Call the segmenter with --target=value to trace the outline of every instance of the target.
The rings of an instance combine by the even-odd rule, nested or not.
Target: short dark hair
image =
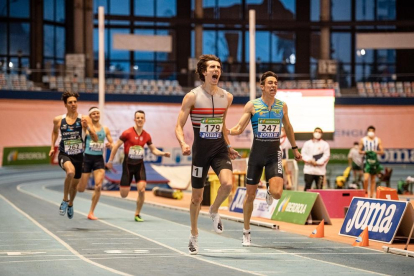
[[[264,85],[264,83],[267,77],[275,77],[276,79],[277,80],[278,80],[278,76],[273,72],[272,71],[268,71],[264,73],[263,73],[261,77],[260,78],[260,84],[263,85]]]
[[[205,78],[203,74],[207,69],[207,62],[210,61],[218,61],[220,64],[220,70],[222,70],[222,64],[221,59],[214,55],[201,55],[197,64],[197,68],[196,72],[198,75],[201,81],[205,82]]]
[[[78,94],[80,93],[74,92],[66,91],[62,94],[61,101],[62,99],[65,104],[67,103],[67,99],[70,97],[76,97],[74,98],[78,99],[80,95]]]
[[[319,127],[317,127],[314,129],[315,132],[318,128],[322,133],[323,135],[323,130]]]
[[[145,116],[145,112],[141,110],[137,110],[134,114],[134,120],[135,118],[137,113],[141,113],[144,114],[144,118]]]
[[[90,107],[89,111],[95,108],[99,109],[97,108],[99,107],[92,106],[94,107]]]
[[[354,144],[355,145],[359,145],[359,142],[355,141]]]
[[[374,126],[372,126],[372,125],[368,127],[367,130],[368,131],[371,129],[375,131],[376,130]]]

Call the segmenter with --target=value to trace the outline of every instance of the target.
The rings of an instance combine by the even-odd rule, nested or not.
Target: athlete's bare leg
[[[369,182],[368,184],[370,178],[370,174],[368,173],[364,173],[364,179],[363,186],[365,187],[363,187],[365,191],[365,194],[368,195],[368,186]]]
[[[95,187],[92,197],[92,201],[90,209],[88,216],[88,218],[93,219],[97,219],[94,215],[94,211],[97,204],[99,200],[101,193],[101,189],[105,171],[104,169],[99,169],[94,171],[94,175]]]
[[[65,201],[69,201],[69,191],[73,180],[75,175],[75,168],[72,163],[73,162],[68,161],[66,162],[65,162],[63,166],[66,173],[66,175],[64,183],[64,191],[63,200]]]
[[[122,198],[126,198],[128,195],[130,190],[130,186],[120,186],[120,194]]]
[[[191,229],[191,233],[194,237],[198,235],[198,218],[201,206],[201,203],[203,199],[203,194],[204,188],[198,189],[193,188],[192,191],[192,196],[190,206],[190,211]]]
[[[71,185],[69,191],[69,201],[68,205],[71,206],[73,205],[73,202],[76,196],[77,192],[77,187],[80,180],[81,179],[73,179],[71,183]]]
[[[276,199],[280,199],[283,191],[283,178],[279,177],[272,177],[269,181],[269,191],[273,198]]]
[[[218,213],[218,210],[220,206],[225,200],[229,195],[232,189],[233,183],[233,174],[231,170],[228,169],[224,169],[220,171],[219,179],[221,184],[220,188],[218,190],[217,195],[213,204],[211,205],[210,210],[211,213]]]
[[[138,199],[137,197],[136,210],[135,215],[139,215],[145,200],[145,195],[146,181],[141,181],[137,183]]]
[[[78,190],[78,192],[84,192],[86,188],[90,175],[90,173],[82,173],[82,175],[79,183],[77,188]]]
[[[245,200],[243,206],[244,227],[245,231],[250,229],[250,221],[253,209],[253,203],[256,196],[257,188],[258,188],[258,184],[254,185],[247,184],[246,187],[246,195]]]
[[[370,193],[369,197],[372,198],[374,197],[376,189],[376,175],[370,175]]]

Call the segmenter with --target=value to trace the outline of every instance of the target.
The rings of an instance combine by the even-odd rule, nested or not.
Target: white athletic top
[[[375,139],[371,139],[367,136],[364,136],[366,137],[362,138],[363,142],[363,150],[366,151],[378,151],[379,142],[378,141],[378,137],[373,138]]]
[[[360,154],[358,149],[354,147],[350,149],[348,156],[348,158],[351,158],[354,163],[359,166],[362,167],[363,163],[363,155]]]
[[[315,160],[317,164],[322,166],[314,166],[310,164],[305,163],[304,170],[304,174],[317,175],[326,175],[326,166],[329,160],[330,156],[330,147],[328,143],[322,139],[318,140],[312,139],[305,142],[302,148],[301,152],[303,161],[307,161]]]

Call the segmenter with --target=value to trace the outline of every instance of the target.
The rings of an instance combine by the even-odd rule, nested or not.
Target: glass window
[[[52,41],[56,41],[55,38],[54,27],[51,25],[44,25],[44,49],[44,56],[47,57],[54,57],[55,55],[54,46],[56,45],[53,43],[49,43]]]
[[[44,10],[43,8],[44,16],[44,20],[48,20],[53,21],[55,20],[54,10],[55,12],[55,1],[53,0],[44,0]]]
[[[10,17],[27,18],[29,18],[30,14],[30,4],[29,0],[16,0],[12,1],[9,1]]]
[[[394,0],[376,0],[378,1],[377,8],[377,19],[380,20],[395,20],[396,18],[396,1]]]
[[[157,0],[156,15],[158,17],[175,17],[176,15],[176,9],[177,3],[176,5],[176,0]]]
[[[219,31],[218,34],[219,44],[218,51],[218,55],[223,62],[229,61],[230,56],[233,63],[241,62],[242,56],[242,33],[239,31]]]
[[[256,31],[256,45],[255,43],[256,51],[256,59],[260,59],[261,62],[270,62],[270,58],[271,54],[270,49],[270,37],[271,33],[266,31]],[[250,51],[249,32],[246,32],[246,57],[245,55],[246,62],[250,62]]]
[[[283,63],[294,64],[296,63],[295,48],[295,38],[293,32],[273,32],[271,36],[271,44],[272,62]]]
[[[377,0],[356,0],[356,20],[361,21],[365,21],[374,20],[375,18],[374,13],[375,1]]]
[[[356,53],[356,63],[370,63],[374,61],[374,50],[370,49],[358,49]]]
[[[154,63],[150,62],[135,62],[134,65],[134,72],[138,74],[138,78],[145,79],[155,79],[154,71],[155,69]]]
[[[65,22],[66,17],[65,12],[65,7],[66,1],[64,0],[56,0],[56,19],[55,17],[56,22]]]
[[[153,17],[155,16],[154,1],[155,0],[135,0],[134,3],[134,15],[137,16]]]
[[[395,63],[396,59],[396,50],[386,49],[382,50],[377,50],[377,62],[380,63]]]
[[[0,55],[7,55],[7,23],[0,23]]]
[[[30,25],[27,23],[10,23],[10,55],[14,55],[18,53],[19,49],[21,51],[23,55],[29,55],[30,53]]]
[[[212,54],[217,55],[216,51],[217,35],[215,31],[203,31],[203,44],[202,53],[205,54]]]
[[[93,40],[93,46],[94,56],[95,60],[98,60],[99,56],[99,29],[97,28],[95,28],[93,34],[94,35]],[[104,43],[105,60],[106,59],[108,59],[108,43]],[[108,38],[109,29],[107,28],[106,27],[104,34],[105,40]]]
[[[351,1],[335,0],[331,0],[331,17],[333,21],[350,21],[351,19]]]
[[[331,58],[342,62],[351,62],[351,34],[349,33],[331,33],[331,47],[332,51]]]
[[[101,5],[102,7],[103,5],[104,9],[105,14],[108,14],[108,1],[110,0],[95,0],[93,1],[94,5],[94,13],[98,14],[98,9]]]
[[[121,0],[123,1],[115,0],[110,0],[110,14],[115,15],[130,15],[130,0]]]
[[[7,0],[0,0],[0,16],[7,16]]]
[[[311,0],[311,21],[320,21],[320,0]]]
[[[156,52],[156,59],[162,61],[174,61],[175,59],[175,48],[172,44],[172,50],[173,51],[169,53],[167,52]],[[175,38],[175,34],[173,30],[157,30],[156,33],[156,35],[164,35],[164,36],[168,35],[172,36],[172,43],[173,45],[174,44]]]
[[[242,17],[242,1],[240,0],[219,0],[218,2],[218,6],[219,18],[226,19],[238,19]]]
[[[142,51],[135,51],[134,54],[134,59],[135,61],[150,60],[154,60],[155,56],[154,52]],[[141,29],[137,29],[133,32],[136,34],[143,35],[153,35],[155,34],[154,30],[150,29],[149,30]]]
[[[203,17],[206,18],[215,18],[216,10],[216,0],[204,0],[203,3]]]
[[[129,59],[129,51],[127,50],[120,50],[116,49],[113,47],[114,43],[114,35],[117,34],[129,34],[129,30],[127,29],[110,29],[109,44],[110,42],[110,54],[109,52],[110,59]]]
[[[282,20],[294,20],[296,16],[295,12],[296,8],[296,1],[294,0],[281,0],[277,1],[272,1],[271,8],[271,16],[273,19]]]
[[[65,28],[63,27],[55,27],[56,35],[56,47],[55,45],[56,53],[56,58],[65,58]]]
[[[246,4],[245,17],[247,20],[249,17],[249,10],[253,9],[254,10],[256,11],[256,21],[257,19],[257,18],[266,19],[270,18],[269,17],[270,12],[267,1],[261,0],[246,0]]]

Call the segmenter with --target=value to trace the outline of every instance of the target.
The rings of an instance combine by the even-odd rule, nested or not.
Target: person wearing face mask
[[[321,190],[323,187],[324,178],[326,173],[326,166],[329,160],[330,156],[330,148],[328,143],[322,139],[323,132],[321,128],[315,127],[313,135],[313,139],[306,141],[303,146],[301,152],[303,161],[305,162],[304,171],[305,186],[304,191],[311,189],[313,183],[315,180],[316,188]]]
[[[354,146],[350,150],[348,155],[348,159],[349,167],[351,167],[353,171],[354,183],[359,184],[361,181],[363,173],[363,155],[359,153],[359,144],[358,142],[354,142]]]
[[[359,146],[359,152],[365,156],[364,169],[364,189],[367,195],[372,198],[374,195],[376,187],[376,176],[382,169],[382,167],[378,160],[377,155],[381,155],[384,153],[382,143],[380,138],[376,137],[375,132],[375,127],[370,125],[367,129],[367,136],[363,137],[360,141]],[[369,179],[371,184],[370,188],[370,192],[368,195],[368,189]]]

